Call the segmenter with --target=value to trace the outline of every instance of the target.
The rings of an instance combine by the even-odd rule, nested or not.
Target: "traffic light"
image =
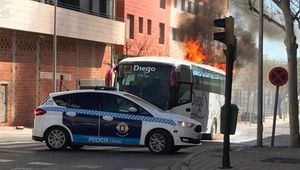
[[[230,17],[228,17],[220,19],[215,19],[214,22],[214,26],[216,27],[220,27],[224,28],[224,32],[218,32],[214,33],[214,40],[220,41],[221,42],[227,45],[227,46],[230,45],[234,46],[235,45],[234,28],[234,19],[231,15]]]

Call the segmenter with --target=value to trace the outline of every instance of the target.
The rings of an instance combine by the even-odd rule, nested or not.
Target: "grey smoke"
[[[251,11],[249,6],[248,4],[248,0],[233,0],[231,3],[231,12],[233,16],[235,19],[235,24],[244,29],[249,31],[253,34],[257,34],[258,33],[259,17],[255,12]],[[270,39],[276,40],[280,40],[280,41],[284,39],[284,31],[283,31],[272,23],[268,21],[264,20],[264,36],[268,37]],[[265,13],[279,22],[281,21],[280,14],[274,14],[278,11],[273,3],[273,7],[269,1],[265,1],[265,5],[264,12]],[[257,10],[258,8],[258,1],[252,0],[250,0],[254,3],[252,4]]]
[[[255,63],[257,56],[257,52],[255,36],[256,36],[255,31],[248,31],[244,25],[240,24],[236,24],[235,33],[237,37],[238,41],[237,54],[235,65],[240,68],[250,63]],[[212,38],[212,35],[215,30],[213,26],[213,20],[215,16],[214,13],[218,10],[211,7],[209,8],[211,16],[206,18],[204,17],[198,16],[193,19],[188,19],[183,22],[179,27],[187,36],[189,40],[200,40],[200,43],[204,39],[209,37]],[[207,59],[206,63],[225,63],[226,59],[223,53],[219,54],[221,55],[216,56],[208,55],[208,59]],[[244,15],[248,20],[255,19],[249,16],[251,15]],[[247,21],[242,23],[248,23]],[[183,17],[185,16],[180,16]]]

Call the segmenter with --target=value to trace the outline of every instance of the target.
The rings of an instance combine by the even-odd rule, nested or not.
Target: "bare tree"
[[[276,20],[276,17],[265,14],[263,15],[266,20],[274,24],[283,31],[284,31],[285,35],[284,43],[285,43],[288,61],[289,81],[288,85],[289,91],[289,110],[290,134],[289,147],[300,147],[299,123],[298,113],[298,109],[297,76],[297,50],[298,46],[296,42],[296,38],[294,24],[296,22],[298,23],[300,28],[300,0],[271,0],[278,8],[278,13],[282,15],[284,21],[282,22]],[[249,0],[250,11],[251,10],[257,13],[259,12],[253,5],[251,0]]]
[[[149,49],[151,46],[151,42],[149,36],[144,36],[144,37],[137,39],[128,39],[125,41],[124,48],[125,55],[130,56],[139,56],[148,55]]]

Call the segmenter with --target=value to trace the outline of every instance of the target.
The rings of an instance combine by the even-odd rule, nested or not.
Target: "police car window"
[[[119,96],[116,96],[117,100],[119,112],[131,114],[136,114],[145,116],[149,116],[149,113],[144,109],[133,102],[129,100]],[[137,112],[135,113],[131,113],[129,112],[129,108],[130,108],[133,107],[137,109]]]
[[[103,94],[102,103],[102,107],[103,111],[114,112],[130,114],[136,114],[145,116],[149,116],[149,114],[147,111],[140,107],[136,104],[131,101],[119,96],[114,95],[110,94]],[[139,111],[136,113],[130,113],[129,110],[130,107],[134,107]]]
[[[118,112],[118,107],[117,100],[115,96],[110,94],[103,94],[102,97],[102,109],[103,111],[112,112]]]
[[[69,99],[69,96],[68,98],[69,95],[61,95],[63,96],[59,96],[53,97],[54,102],[59,106],[67,107]]]
[[[84,109],[95,110],[99,110],[101,107],[101,95],[97,93],[79,93],[75,94],[71,94],[69,97],[70,103],[69,107],[71,108]]]

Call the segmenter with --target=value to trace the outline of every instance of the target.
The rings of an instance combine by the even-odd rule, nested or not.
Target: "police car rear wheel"
[[[58,128],[53,128],[48,131],[46,135],[46,143],[49,149],[54,151],[58,151],[65,150],[67,147],[69,143],[69,138],[68,134],[65,129],[60,128],[56,127]]]
[[[148,140],[148,149],[153,153],[162,154],[169,153],[171,150],[173,146],[172,138],[170,136],[167,132],[163,131],[155,131],[150,134]]]

